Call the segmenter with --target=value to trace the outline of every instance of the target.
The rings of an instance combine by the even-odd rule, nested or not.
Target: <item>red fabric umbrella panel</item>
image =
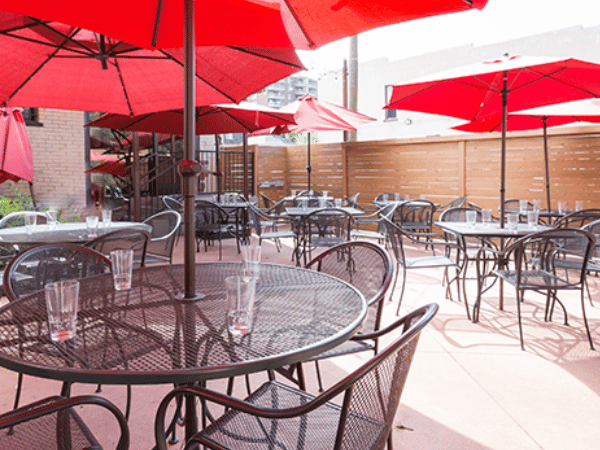
[[[16,182],[20,180],[26,180],[33,183],[33,163],[32,150],[26,128],[25,122],[20,108],[0,108],[0,183],[10,180]]]

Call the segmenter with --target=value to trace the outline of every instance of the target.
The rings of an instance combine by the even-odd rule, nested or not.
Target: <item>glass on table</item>
[[[308,200],[304,199],[302,200],[300,200],[300,206],[302,211],[305,212],[308,210]]]
[[[341,208],[342,206],[342,199],[340,198],[335,198],[334,200],[334,204],[336,208]]]
[[[567,212],[567,202],[565,201],[559,201],[558,204],[558,210],[559,214],[566,214]]]
[[[44,288],[48,317],[48,323],[51,340],[55,342],[67,340],[73,338],[76,332],[79,291],[79,282],[76,280],[64,280],[46,284]]]
[[[466,211],[466,221],[469,227],[470,228],[474,228],[476,223],[477,217],[477,211]]]
[[[99,220],[98,216],[90,216],[86,217],[86,224],[88,236],[88,238],[93,238],[97,237],[97,229]]]
[[[575,211],[580,211],[584,209],[584,202],[582,201],[576,201],[575,205]]]
[[[536,229],[538,224],[538,220],[539,212],[538,210],[531,210],[527,212],[527,216],[528,226],[531,229]]]
[[[254,303],[255,295],[256,279],[252,277],[242,276],[232,276],[225,279],[227,300],[227,323],[229,332],[233,335],[244,335],[250,333],[252,326]]]
[[[261,255],[261,248],[257,242],[252,241],[248,243],[241,245],[241,251],[243,266],[243,272],[244,276],[255,278],[259,278]]]
[[[110,226],[112,219],[112,210],[107,209],[103,209],[102,212],[102,219],[103,225],[106,229],[107,228]]]
[[[111,270],[112,270],[114,286],[115,290],[127,290],[131,288],[132,278],[133,258],[134,252],[130,249],[118,249],[110,252]]]
[[[292,189],[294,190],[291,190],[291,196],[295,198],[297,195],[298,191],[296,189]]]
[[[396,193],[394,195],[394,200],[395,202],[399,202],[401,201],[401,197],[400,194]]]
[[[511,231],[515,231],[517,227],[518,219],[518,214],[514,213],[509,213],[506,218],[507,222],[507,229]]]
[[[420,194],[420,198],[421,200],[425,200],[427,199],[427,195],[425,194]]]
[[[526,200],[519,200],[519,210],[520,214],[526,214],[528,209],[528,201]]]
[[[56,228],[57,224],[58,213],[57,210],[50,209],[46,213],[48,217],[48,225],[50,229],[52,229]]]
[[[32,234],[35,228],[37,220],[37,215],[34,213],[28,213],[24,215],[24,222],[26,233],[27,234]]]
[[[405,201],[411,200],[410,199],[410,195],[408,194],[406,194],[403,196]]]
[[[491,224],[492,220],[492,210],[490,209],[483,209],[482,212],[482,221],[484,225],[484,226],[488,226]]]
[[[533,208],[534,210],[538,210],[538,212],[541,208],[541,200],[539,199],[534,199],[532,200]]]
[[[383,194],[382,196],[382,200],[385,204],[386,203],[389,201],[389,197],[388,194]]]

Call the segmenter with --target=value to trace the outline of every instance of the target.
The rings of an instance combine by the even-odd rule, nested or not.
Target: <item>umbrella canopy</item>
[[[128,166],[123,161],[119,160],[108,160],[92,168],[85,171],[85,173],[100,173],[112,175],[122,177],[126,177],[130,176],[130,170]]]
[[[294,124],[294,113],[273,109],[265,106],[244,102],[237,104],[228,104],[201,106],[196,107],[195,112],[196,135],[231,133],[246,133],[263,128],[283,124]],[[183,136],[183,109],[152,113],[136,116],[131,116],[109,113],[87,124],[86,126],[109,128],[124,131],[134,131],[157,132]]]
[[[156,111],[182,108],[184,103],[183,68],[184,60],[182,47],[156,51],[143,50],[130,44],[57,22],[45,23],[22,16],[0,11],[0,79],[0,103],[10,106],[29,106],[107,112],[135,115]],[[232,47],[195,47],[195,103],[200,104],[238,102],[260,89],[280,79],[302,70],[303,66],[294,50]]]
[[[12,108],[0,108],[0,183],[9,180],[16,182],[23,179],[33,183],[33,163],[32,150],[28,136],[24,119],[20,108]]]
[[[501,115],[502,131],[500,202],[501,225],[504,226],[505,174],[507,114],[518,110],[573,100],[600,96],[600,65],[575,59],[513,56],[501,58],[443,72],[408,83],[394,86],[389,104],[384,107],[390,109],[400,109],[446,115],[472,121],[480,121]]]
[[[517,131],[530,130],[543,128],[544,165],[545,169],[546,197],[547,210],[551,210],[551,200],[547,138],[547,128],[580,121],[600,123],[600,101],[592,99],[581,100],[536,108],[508,114],[506,122],[506,131]],[[488,118],[478,121],[474,121],[452,128],[460,131],[477,132],[487,132],[502,131],[502,116]]]
[[[254,132],[249,136],[255,136],[267,134],[277,134],[300,133],[305,132],[309,133],[307,147],[307,189],[311,190],[311,160],[310,133],[318,131],[332,131],[355,130],[359,127],[368,123],[377,120],[376,119],[329,102],[321,101],[310,95],[305,95],[296,101],[287,105],[280,110],[292,113],[297,125],[282,125]]]
[[[196,45],[210,46],[221,45],[237,45],[280,48],[314,49],[330,42],[378,27],[425,17],[483,8],[489,0],[442,0],[418,2],[391,0],[261,0],[233,0],[205,1],[195,0],[195,20],[199,25],[194,32]],[[180,0],[104,0],[101,7],[90,10],[89,4],[80,0],[62,0],[58,3],[45,0],[29,0],[25,2],[5,2],[1,9],[46,20],[57,21],[92,30],[144,48],[164,48],[181,47],[184,24],[184,2]]]
[[[139,132],[138,135],[139,142],[138,145],[140,149],[146,149],[151,147],[154,145],[153,132]],[[130,136],[122,139],[119,144],[121,148],[128,148],[132,146],[132,136]],[[158,133],[158,144],[169,142],[171,138],[171,134]]]

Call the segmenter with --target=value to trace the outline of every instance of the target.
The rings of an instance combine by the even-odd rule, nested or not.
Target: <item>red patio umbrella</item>
[[[575,59],[512,56],[454,69],[400,85],[394,86],[390,101],[385,109],[399,109],[446,115],[471,121],[482,120],[501,115],[502,123],[506,124],[508,113],[528,108],[573,100],[600,96],[600,65]],[[501,127],[502,135],[501,162],[500,213],[504,220],[506,137],[506,125]]]
[[[330,42],[374,28],[425,17],[483,8],[489,0],[446,0],[424,1],[374,0],[231,0],[207,1],[195,0],[195,20],[199,25],[195,31],[195,45],[239,45],[283,48],[292,46],[298,49],[314,49]],[[29,0],[25,2],[4,2],[2,9],[47,20],[58,21],[96,31],[145,48],[170,48],[183,46],[184,4],[183,0],[104,0],[101,7],[91,9],[89,4],[76,0],[62,0],[58,3],[45,0]]]
[[[108,174],[120,177],[126,177],[130,176],[130,170],[124,161],[118,160],[109,160],[97,165],[94,167],[85,171],[85,173],[99,173]]]
[[[140,149],[146,149],[152,147],[154,144],[154,137],[152,132],[139,132],[138,135],[139,142],[138,145]],[[171,141],[171,135],[163,133],[157,133],[158,144],[162,144]],[[119,144],[121,148],[128,148],[132,146],[132,136],[129,136],[122,139]]]
[[[130,44],[57,22],[44,23],[22,16],[0,11],[0,79],[0,103],[10,106],[29,106],[118,113],[130,115],[180,108],[184,105],[183,67],[184,63],[183,48],[178,48],[156,51],[143,50]],[[194,73],[196,93],[193,100],[198,104],[238,102],[265,86],[299,71],[304,68],[294,50],[233,47],[198,47],[194,50],[197,61]]]
[[[283,124],[294,124],[294,113],[275,109],[252,103],[242,102],[238,104],[228,104],[201,106],[195,107],[195,131],[197,135],[231,133],[246,133],[263,128]],[[109,128],[124,131],[135,131],[183,135],[183,110],[179,109],[145,114],[137,116],[131,116],[109,113],[102,116],[86,125],[86,127],[98,127]]]
[[[541,126],[543,130],[544,166],[545,170],[546,202],[548,211],[551,209],[551,199],[549,169],[549,162],[547,142],[547,128],[562,125],[579,121],[596,122],[600,122],[600,106],[593,108],[580,109],[579,114],[575,113],[569,113],[567,108],[563,114],[560,113],[560,107],[566,104],[560,104],[526,110],[507,115],[506,127],[506,131],[518,131],[539,129]],[[460,131],[477,132],[493,132],[502,130],[502,116],[498,116],[474,121],[452,128]],[[589,102],[589,100],[583,100],[583,102]],[[575,103],[581,103],[580,100]]]
[[[283,134],[308,132],[307,157],[307,180],[308,190],[311,190],[311,160],[310,133],[318,131],[332,131],[355,130],[360,126],[376,120],[376,119],[329,102],[321,101],[310,95],[305,95],[296,101],[285,106],[280,110],[294,114],[293,115],[296,125],[282,125],[259,131],[253,133],[249,136],[254,136],[266,134]]]
[[[0,183],[10,180],[17,182],[20,180],[26,180],[31,184],[33,181],[33,163],[32,150],[26,128],[25,122],[20,108],[9,108],[0,108]]]

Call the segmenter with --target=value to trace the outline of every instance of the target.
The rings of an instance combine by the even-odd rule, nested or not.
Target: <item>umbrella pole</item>
[[[550,211],[551,209],[550,187],[549,170],[549,162],[547,140],[547,117],[542,117],[543,125],[543,129],[544,149],[545,171],[546,190],[546,194],[547,210]]]
[[[37,207],[35,199],[33,187],[33,183],[32,182],[28,182],[30,190],[31,200],[32,198],[32,203],[34,210],[37,210]]]
[[[507,114],[507,103],[508,99],[507,80],[507,71],[503,71],[503,76],[502,103],[502,126],[501,149],[501,175],[500,198],[500,227],[504,229],[505,215],[505,183],[506,161],[506,136]]]
[[[219,135],[215,133],[215,162],[216,172],[219,173],[221,172],[220,161],[220,148]],[[216,180],[217,184],[217,201],[219,204],[221,200],[222,184],[222,178],[218,175]]]
[[[312,172],[311,163],[311,135],[309,131],[307,134],[308,138],[307,151],[307,186],[308,186],[307,190],[310,191],[311,189],[311,170]]]
[[[248,202],[249,198],[248,179],[249,179],[248,148],[247,133],[243,133],[243,193],[244,197]]]

